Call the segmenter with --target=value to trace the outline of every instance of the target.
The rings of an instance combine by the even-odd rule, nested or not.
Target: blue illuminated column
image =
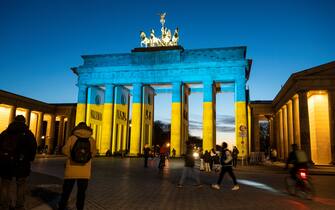
[[[86,118],[86,111],[87,93],[87,86],[82,84],[79,84],[78,87],[79,88],[78,93],[78,97],[76,113],[76,125],[80,122],[85,122]]]
[[[216,116],[215,109],[215,105],[216,107],[215,100],[215,92],[214,88],[215,86],[212,81],[205,81],[203,84],[204,93],[203,102],[203,151],[207,150],[209,151],[213,148],[215,149],[216,142],[215,121],[215,114]]]
[[[141,153],[140,152],[141,132],[141,120],[142,112],[141,114],[142,106],[142,85],[141,83],[137,83],[133,85],[133,98],[132,111],[131,132],[130,153],[131,154],[129,155],[136,156]]]
[[[182,114],[181,91],[181,87],[182,83],[180,82],[175,82],[173,83],[172,84],[172,101],[171,122],[171,150],[174,149],[176,150],[176,156],[179,157],[180,155],[181,149],[182,125]]]
[[[102,132],[101,153],[104,154],[110,149],[111,149],[112,133],[113,115],[114,91],[114,85],[112,84],[106,84],[105,87],[105,98],[103,110],[103,115],[102,122],[103,120],[102,127]]]

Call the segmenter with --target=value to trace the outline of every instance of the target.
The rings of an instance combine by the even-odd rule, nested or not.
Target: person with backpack
[[[239,190],[239,186],[237,183],[237,181],[235,175],[233,171],[232,164],[232,156],[231,151],[227,148],[228,146],[229,145],[225,142],[222,143],[221,162],[221,166],[222,164],[221,170],[217,184],[213,184],[212,187],[212,188],[216,189],[220,189],[220,185],[224,176],[227,171],[228,173],[232,179],[234,184],[234,188],[233,186],[232,190]]]
[[[25,119],[23,115],[18,115],[5,131],[0,134],[0,165],[1,171],[0,173],[2,182],[0,198],[0,209],[16,209],[25,210],[25,199],[27,179],[30,174],[31,170],[31,163],[35,158],[37,146],[36,140],[33,134],[25,123]],[[16,183],[16,199],[12,198],[10,191],[11,182],[15,177]],[[15,206],[11,206],[11,201],[16,200]]]
[[[297,173],[299,169],[308,169],[308,160],[309,162],[306,152],[303,150],[299,150],[297,144],[292,144],[291,147],[292,151],[289,154],[286,164],[285,169],[288,169],[288,165],[291,164],[294,166],[290,169],[290,174],[292,178],[292,179],[296,180],[297,178]]]
[[[91,177],[91,160],[96,154],[96,144],[95,140],[91,137],[92,133],[92,129],[87,126],[85,122],[80,122],[73,130],[71,135],[62,149],[63,154],[67,156],[66,166],[65,167],[63,189],[58,207],[59,210],[66,210],[68,200],[73,188],[76,181],[77,185],[77,193],[76,206],[77,210],[84,210],[85,195],[88,185],[88,181]]]

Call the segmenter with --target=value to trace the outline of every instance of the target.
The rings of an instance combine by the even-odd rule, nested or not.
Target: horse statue
[[[179,28],[177,27],[174,32],[174,34],[172,38],[172,46],[174,46],[178,45],[179,37]]]
[[[146,36],[145,32],[141,31],[140,33],[141,43],[141,47],[148,47],[148,46],[150,43],[150,41]]]
[[[155,36],[155,34],[154,29],[151,29],[150,38],[149,46],[151,47],[155,47],[160,46],[161,42],[160,39]]]

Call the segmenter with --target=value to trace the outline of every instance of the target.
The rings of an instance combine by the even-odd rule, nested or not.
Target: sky
[[[0,0],[0,89],[50,103],[74,103],[77,97],[76,77],[69,68],[82,64],[81,54],[129,53],[132,49],[140,46],[139,31],[148,31],[152,28],[160,29],[158,12],[166,12],[166,26],[172,30],[178,26],[180,30],[180,44],[186,49],[211,48],[238,46],[247,46],[247,57],[253,60],[250,78],[247,84],[250,90],[250,100],[272,100],[292,73],[335,60],[335,1],[329,0],[207,0],[145,0],[139,1],[129,0]],[[217,95],[217,108],[218,128],[220,138],[233,138],[233,134],[230,130],[234,113],[232,93]],[[193,134],[201,136],[202,103],[202,94],[190,95],[190,121]],[[170,121],[171,95],[157,95],[155,116],[157,120]],[[161,110],[166,110],[163,114]]]

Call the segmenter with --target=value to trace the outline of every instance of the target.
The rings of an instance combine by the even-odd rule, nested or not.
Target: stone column
[[[16,114],[16,109],[17,107],[16,106],[12,106],[10,112],[9,120],[9,124],[14,121]]]
[[[288,120],[287,109],[287,105],[284,105],[282,110],[283,110],[282,114],[283,124],[283,133],[284,149],[284,159],[288,158],[289,151],[288,132],[288,122],[287,118]]]
[[[59,126],[58,129],[58,133],[57,146],[59,150],[56,152],[58,153],[64,144],[64,118],[65,118],[64,116],[60,116]]]
[[[309,118],[308,105],[307,91],[303,90],[305,91],[302,91],[298,92],[299,96],[299,110],[300,126],[300,130],[301,146],[302,150],[306,151],[307,154],[309,159],[312,161],[311,156],[310,134],[309,122]]]
[[[140,152],[141,132],[141,121],[142,112],[141,114],[142,108],[142,85],[141,83],[137,83],[133,85],[133,96],[132,113],[131,132],[130,153],[131,156],[136,156],[141,153]]]
[[[253,132],[252,147],[252,151],[255,152],[260,152],[260,138],[259,131],[260,133],[259,119],[258,115],[253,115],[253,121],[252,119],[253,125],[253,130],[254,134]]]
[[[25,116],[26,120],[26,124],[28,127],[29,129],[30,127],[30,122],[31,114],[31,110],[30,109],[26,109],[26,113]]]
[[[335,162],[335,90],[328,90],[329,112],[330,130],[330,141],[331,145],[332,163],[334,166]]]
[[[43,112],[39,112],[38,114],[37,127],[37,131],[36,135],[37,145],[39,146],[41,143],[41,138],[43,134],[42,135],[43,127],[43,120],[44,114]]]
[[[246,142],[247,138],[244,134],[248,133],[247,129],[247,125],[246,104],[246,92],[245,79],[245,75],[241,74],[239,78],[236,78],[235,83],[235,129],[236,141],[236,145],[239,150],[240,151],[239,156],[243,158],[247,155],[247,147]],[[243,130],[245,131],[240,131]]]
[[[293,104],[292,100],[289,100],[288,104],[287,102],[287,113],[288,129],[288,139],[289,145],[292,145],[294,142],[294,127],[293,118],[294,120],[293,115],[293,107],[292,102]]]
[[[106,154],[107,151],[111,149],[112,134],[113,114],[114,93],[114,85],[112,84],[106,84],[105,87],[105,101],[103,111],[102,127],[101,150],[102,154]]]
[[[76,118],[76,125],[80,122],[85,122],[86,120],[86,113],[87,95],[87,86],[85,85],[79,84],[81,85],[78,85],[79,90],[78,91],[78,99],[77,103]]]
[[[51,154],[55,147],[54,143],[55,141],[54,142],[55,134],[55,125],[56,117],[55,115],[51,115],[50,127],[49,140],[50,141],[48,145],[49,145],[48,148],[48,154]]]
[[[181,149],[183,145],[181,145],[182,139],[182,99],[181,101],[182,93],[181,95],[182,87],[182,83],[180,82],[175,82],[173,83],[172,84],[172,101],[171,122],[171,150],[175,149],[176,151],[176,155],[178,158],[181,154]]]
[[[280,147],[279,150],[280,148],[280,153],[278,154],[281,160],[282,158],[282,161],[285,157],[285,153],[284,140],[284,131],[283,114],[283,110],[282,107],[279,111],[279,129],[280,139],[279,143]]]
[[[215,107],[214,109],[215,104],[213,95],[215,85],[214,85],[212,81],[207,81],[203,83],[204,94],[203,101],[203,150],[206,150],[210,151],[213,147],[215,150],[215,144],[216,137],[215,128]]]
[[[295,95],[293,98],[292,104],[293,106],[293,118],[294,136],[294,143],[298,145],[299,148],[301,148],[300,137],[300,131],[299,114],[299,102],[298,95]]]

